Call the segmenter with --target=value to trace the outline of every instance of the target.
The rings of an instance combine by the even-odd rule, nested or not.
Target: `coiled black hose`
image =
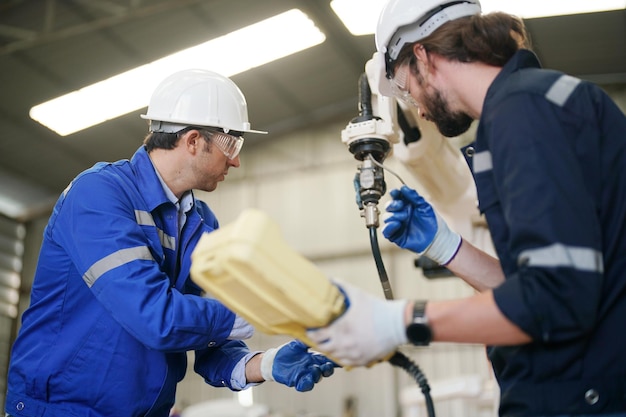
[[[400,352],[396,352],[388,361],[395,366],[397,366],[405,370],[418,384],[425,398],[426,407],[428,416],[435,417],[434,405],[430,393],[430,387],[425,376],[417,364],[413,362],[405,355]]]

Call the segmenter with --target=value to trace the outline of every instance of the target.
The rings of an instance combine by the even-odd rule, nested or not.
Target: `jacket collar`
[[[163,187],[155,168],[143,144],[134,154],[130,162],[135,176],[137,180],[138,187],[150,211],[165,203],[172,203]]]
[[[490,98],[496,95],[502,89],[501,87],[506,81],[510,75],[519,70],[527,68],[542,68],[538,58],[534,52],[526,49],[521,49],[516,52],[502,68],[488,89],[485,102]]]
[[[485,107],[498,93],[506,94],[506,89],[502,87],[513,73],[526,68],[541,68],[541,64],[539,63],[539,59],[535,53],[527,49],[520,49],[512,56],[502,68],[487,90],[487,92],[483,106],[481,120],[488,112]]]

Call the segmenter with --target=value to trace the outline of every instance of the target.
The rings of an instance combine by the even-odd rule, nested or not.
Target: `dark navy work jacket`
[[[522,346],[489,348],[489,353],[501,390],[500,414],[508,417],[626,411],[626,119],[623,113],[599,87],[556,71],[541,69],[536,56],[531,51],[521,50],[505,66],[489,88],[478,128],[472,167],[478,191],[480,211],[485,215],[507,280],[493,292],[497,305],[506,317],[533,337],[533,342]]]

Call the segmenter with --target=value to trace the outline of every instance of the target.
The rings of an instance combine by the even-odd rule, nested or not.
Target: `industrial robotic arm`
[[[434,124],[419,117],[418,109],[410,107],[392,97],[388,97],[379,93],[379,84],[388,80],[380,80],[377,59],[378,52],[365,64],[365,70],[359,81],[359,115],[350,121],[341,134],[342,141],[357,160],[362,161],[357,174],[360,181],[357,197],[357,202],[368,227],[377,225],[377,220],[375,206],[385,191],[383,169],[380,165],[389,156],[393,155],[413,177],[416,189],[451,223],[466,222],[468,218],[478,216],[476,191],[471,173],[463,155],[457,146],[438,132]]]
[[[449,139],[440,134],[434,124],[419,117],[419,110],[393,98],[379,94],[381,84],[389,81],[381,78],[379,55],[378,51],[365,65],[365,71],[359,81],[359,115],[350,121],[342,133],[342,141],[360,163],[354,181],[357,197],[357,203],[370,233],[371,241],[376,238],[371,231],[378,226],[378,203],[386,191],[384,169],[399,176],[382,164],[387,157],[391,157],[400,163],[410,177],[410,187],[415,188],[433,207],[449,226],[469,242],[495,256],[495,252],[485,220],[478,210],[476,187],[464,153],[470,158],[473,150],[471,146],[462,147],[472,140],[462,138]],[[427,277],[436,276],[448,270],[423,257],[415,261]],[[381,281],[386,295],[391,295],[391,288],[381,275]],[[377,261],[379,276],[383,273]]]
[[[357,160],[361,161],[354,182],[357,195],[357,204],[362,211],[362,215],[365,219],[367,227],[379,227],[377,204],[386,191],[382,164],[392,150],[392,145],[398,142],[399,134],[396,126],[397,114],[395,99],[376,94],[376,100],[372,100],[372,91],[369,77],[366,72],[359,78],[359,115],[351,120],[341,134],[342,141]]]

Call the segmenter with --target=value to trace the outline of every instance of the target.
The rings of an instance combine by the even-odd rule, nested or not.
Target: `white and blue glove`
[[[406,186],[402,186],[399,190],[395,189],[390,192],[392,199],[386,206],[387,213],[384,217],[384,225],[382,233],[386,238],[400,247],[425,256],[442,265],[446,265],[456,254],[461,244],[461,238],[459,234],[450,230],[444,220],[437,214],[429,203],[414,190]]]
[[[315,344],[315,348],[335,359],[342,365],[349,366],[365,366],[386,358],[396,351],[398,346],[408,342],[405,331],[404,316],[407,300],[395,300],[389,301],[371,294],[357,287],[343,282],[337,285],[345,297],[346,309],[342,315],[325,327],[317,329],[308,330],[307,335]]]
[[[303,392],[312,390],[317,382],[323,377],[328,377],[332,375],[337,364],[319,353],[309,351],[309,347],[298,340],[294,340],[276,348],[268,349],[264,354],[261,361],[261,374],[266,381],[275,381],[290,387],[294,387],[298,391]]]

